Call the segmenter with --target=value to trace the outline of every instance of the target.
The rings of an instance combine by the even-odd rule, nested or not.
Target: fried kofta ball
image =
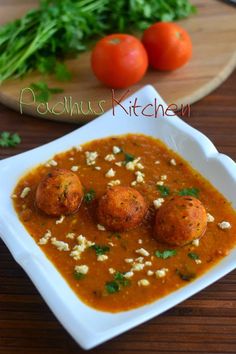
[[[202,203],[196,198],[189,196],[175,196],[166,201],[157,211],[155,220],[154,237],[159,241],[174,246],[182,246],[187,244],[194,240],[203,236],[206,230],[207,224],[207,213]]]
[[[103,225],[107,229],[113,231],[123,231],[134,228],[139,225],[142,221],[147,211],[147,206],[145,201],[142,195],[136,190],[130,187],[117,186],[108,189],[106,193],[100,199],[98,205],[97,215],[99,223]]]
[[[54,217],[62,215],[67,215],[72,214],[77,211],[82,201],[83,197],[83,189],[82,185],[78,176],[69,170],[63,169],[55,169],[44,177],[39,184],[36,191],[36,204],[39,209],[44,212],[48,215]]]

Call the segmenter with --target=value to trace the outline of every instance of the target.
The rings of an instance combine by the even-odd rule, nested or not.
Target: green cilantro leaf
[[[166,197],[170,194],[170,190],[169,187],[165,186],[162,186],[158,185],[157,188],[160,192],[161,193],[161,197]]]
[[[40,81],[36,83],[32,83],[30,86],[33,91],[34,91],[35,95],[36,101],[40,103],[44,103],[49,102],[50,98],[51,98],[52,94],[62,93],[64,90],[60,88],[49,88],[47,84],[43,81]]]
[[[196,188],[185,188],[181,190],[177,193],[181,196],[192,196],[198,198],[199,194],[199,190]]]
[[[125,278],[123,274],[119,272],[116,272],[114,276],[114,279],[122,286],[126,286],[130,284],[129,280]]]
[[[12,133],[7,132],[4,132],[0,133],[0,147],[14,147],[21,143],[21,137],[16,133],[10,134]]]
[[[111,294],[118,292],[120,289],[119,284],[115,281],[109,281],[111,282],[106,282],[105,286],[108,293]]]
[[[77,280],[80,280],[85,278],[85,274],[83,274],[79,272],[74,271],[73,276],[74,274],[74,278]]]
[[[62,81],[68,81],[70,80],[72,76],[67,67],[64,63],[59,63],[57,62],[55,69],[55,73],[57,80]]]
[[[87,191],[84,196],[84,201],[88,204],[90,203],[95,199],[96,193],[94,190],[95,189],[91,189]]]
[[[189,254],[188,252],[188,257],[194,260],[198,260],[199,258],[199,257],[196,253],[192,252],[190,252]]]
[[[177,251],[175,250],[165,250],[162,252],[157,250],[155,253],[155,256],[158,257],[156,258],[167,259],[171,257],[176,255],[177,253]]]
[[[135,157],[134,155],[124,152],[126,153],[124,153],[125,157],[125,163],[126,165],[129,161],[130,162],[134,161]]]
[[[103,255],[108,252],[110,251],[110,247],[105,245],[106,246],[100,245],[95,244],[90,247],[90,248],[94,249],[96,253],[97,256],[102,255]]]

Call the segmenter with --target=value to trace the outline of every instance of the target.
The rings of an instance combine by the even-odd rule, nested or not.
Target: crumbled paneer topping
[[[137,171],[135,172],[136,178],[136,182],[139,183],[144,183],[144,180],[145,174],[139,171]]]
[[[115,165],[119,167],[122,167],[123,166],[123,162],[121,160],[120,162],[116,162]]]
[[[106,231],[106,229],[103,225],[99,224],[97,224],[97,229],[100,231]]]
[[[163,268],[158,270],[155,272],[157,278],[161,278],[165,277],[167,272],[168,272],[168,269],[167,268]]]
[[[70,161],[74,161],[74,157],[70,157],[69,159]]]
[[[135,186],[137,183],[137,181],[132,181],[131,184],[131,186]]]
[[[74,165],[74,166],[71,167],[71,171],[73,172],[77,172],[79,170],[79,166]]]
[[[46,163],[46,167],[51,167],[49,166],[56,167],[58,165],[57,161],[53,160],[51,160]]]
[[[168,180],[167,179],[167,175],[163,175],[160,177],[162,181]]]
[[[141,286],[149,286],[150,284],[150,282],[146,279],[142,279],[138,281],[138,285]]]
[[[115,176],[116,172],[115,169],[114,171],[112,167],[111,169],[109,169],[105,175],[107,178],[111,178]]]
[[[114,247],[114,244],[112,242],[108,242],[108,244],[112,247]]]
[[[113,180],[111,181],[107,184],[107,185],[111,187],[116,186],[121,184],[120,180]]]
[[[108,256],[104,254],[100,255],[97,256],[97,261],[104,261],[108,259]]]
[[[94,243],[90,241],[87,240],[83,235],[79,235],[77,238],[78,245],[75,245],[73,249],[70,254],[71,257],[75,260],[79,260],[81,256],[81,255],[85,250],[93,245],[94,245]]]
[[[68,243],[66,243],[62,241],[57,240],[54,236],[52,239],[51,237],[51,243],[60,251],[69,251],[70,249]]]
[[[200,243],[200,240],[198,239],[196,239],[192,241],[192,245],[196,247],[198,247]]]
[[[148,270],[147,273],[148,276],[151,276],[155,273],[151,270]]]
[[[131,279],[129,278],[133,277],[134,273],[131,271],[127,272],[124,274],[124,277],[127,279]]]
[[[139,244],[142,244],[143,242],[142,238],[141,240],[140,238],[138,241]]]
[[[134,161],[129,161],[125,166],[127,170],[134,171],[136,167],[138,169],[142,169],[145,167],[140,163],[141,157],[139,157],[133,160]]]
[[[106,155],[104,159],[107,161],[111,162],[111,161],[115,160],[115,158],[114,154],[109,154],[107,155]]]
[[[127,263],[133,263],[133,259],[131,258],[127,258],[123,260]]]
[[[113,153],[116,154],[120,153],[122,150],[123,149],[118,148],[120,147],[114,146],[113,147]]]
[[[156,185],[163,186],[164,185],[164,181],[158,181],[156,184]]]
[[[175,159],[174,158],[170,160],[170,164],[174,166],[178,165],[177,164]]]
[[[230,223],[226,221],[222,221],[221,223],[218,223],[218,227],[223,230],[226,229],[230,229],[231,228],[231,224]]]
[[[52,234],[50,230],[47,230],[44,236],[41,238],[40,239],[38,243],[38,244],[43,245],[47,244],[49,239],[52,237]]]
[[[76,265],[74,269],[76,273],[84,274],[84,275],[88,273],[89,269],[90,268],[86,265]]]
[[[152,262],[150,261],[146,261],[145,264],[145,266],[152,266]]]
[[[18,195],[15,194],[11,195],[12,200],[13,199],[16,199],[18,197],[16,196]]]
[[[79,144],[76,148],[77,151],[81,152],[83,149],[84,148],[80,145]]]
[[[155,200],[154,199],[153,204],[155,208],[156,209],[160,208],[164,202],[164,199],[163,198],[159,198]]]
[[[85,154],[86,157],[86,161],[87,165],[92,166],[90,165],[95,165],[97,157],[98,157],[98,153],[95,151],[96,152],[92,152],[86,151]]]
[[[209,223],[214,222],[215,218],[209,213],[207,213],[207,222]]]
[[[23,199],[30,193],[31,189],[30,187],[25,187],[22,191],[20,197]]]
[[[199,259],[196,259],[195,262],[197,264],[201,264],[203,262]]]
[[[140,263],[135,263],[135,261],[132,265],[131,271],[139,271],[143,270],[144,266],[144,264]]]
[[[75,233],[68,233],[66,236],[66,238],[70,239],[74,239],[75,237]]]
[[[99,166],[95,166],[96,171],[97,170],[101,170],[101,167]]]
[[[144,257],[139,257],[135,259],[135,262],[143,263],[144,259]]]
[[[114,274],[116,272],[114,268],[109,268],[108,270],[110,274]]]
[[[135,252],[142,255],[143,256],[148,257],[150,255],[148,251],[143,248],[139,248],[141,249],[137,249]]]
[[[160,161],[158,160],[156,160],[155,163],[155,164],[159,165],[157,164],[160,164]]]
[[[64,215],[61,215],[60,219],[56,220],[56,224],[60,224],[64,221],[65,217]]]

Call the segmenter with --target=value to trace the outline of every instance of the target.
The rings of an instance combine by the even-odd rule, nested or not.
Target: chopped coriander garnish
[[[167,197],[170,193],[170,189],[166,186],[164,186],[158,185],[157,188],[160,192],[161,193],[161,197]]]
[[[188,252],[188,257],[194,260],[198,260],[199,258],[199,257],[196,253],[192,252],[190,252],[189,254]]]
[[[65,64],[66,63],[58,62],[57,61],[55,68],[55,72],[57,80],[62,81],[66,81],[70,80],[72,76],[67,67]]]
[[[171,257],[176,255],[177,253],[177,251],[175,250],[165,250],[162,252],[157,250],[155,253],[155,256],[158,257],[156,258],[167,259]]]
[[[21,137],[16,133],[10,134],[12,133],[7,132],[3,132],[1,133],[0,134],[0,147],[14,147],[19,144],[21,143]]]
[[[124,275],[120,272],[116,272],[114,275],[114,280],[106,283],[105,285],[107,292],[111,294],[120,291],[121,287],[124,287],[129,285],[130,283],[130,281],[126,279],[125,279]]]
[[[126,279],[122,273],[118,272],[116,272],[114,276],[114,279],[122,286],[126,286],[130,284],[129,280]]]
[[[73,276],[74,274],[74,278],[77,280],[80,280],[84,278],[85,276],[86,275],[79,272],[74,271]]]
[[[125,156],[125,163],[126,165],[129,161],[130,162],[134,161],[135,158],[136,157],[131,154],[125,152],[124,154]]]
[[[177,193],[181,196],[192,196],[198,198],[199,194],[199,190],[196,188],[185,188],[181,190]]]
[[[87,204],[91,202],[95,199],[96,193],[93,189],[91,189],[87,191],[84,196],[84,200]]]
[[[188,272],[184,273],[177,269],[176,270],[176,274],[179,275],[180,278],[185,281],[189,281],[195,278],[196,276],[196,274],[194,273]]]
[[[107,282],[105,285],[106,289],[109,294],[112,294],[118,292],[120,289],[119,284],[115,281],[109,281],[111,282]]]
[[[30,88],[34,91],[36,101],[41,103],[45,103],[49,101],[53,93],[54,94],[62,93],[64,90],[60,88],[49,88],[47,84],[43,81],[39,81],[39,82],[30,84]]]
[[[96,253],[97,256],[102,255],[103,255],[108,252],[109,252],[110,248],[110,247],[105,245],[105,246],[95,244],[90,247],[90,248],[94,249]]]

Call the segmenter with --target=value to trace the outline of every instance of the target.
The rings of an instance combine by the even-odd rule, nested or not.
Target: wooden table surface
[[[162,315],[90,351],[92,353],[113,354],[184,353],[193,354],[201,353],[205,354],[212,353],[236,353],[236,270],[213,285]],[[83,352],[55,318],[31,282],[20,267],[15,262],[4,244],[0,241],[0,354],[16,353],[33,354],[79,353]],[[220,151],[227,154],[236,160],[236,71],[218,90],[192,106],[191,118],[186,118],[187,122],[207,135],[214,143]],[[22,143],[16,149],[0,149],[0,158],[5,158],[46,143],[75,129],[75,125],[65,124],[39,120],[21,115],[0,105],[0,131],[5,130],[15,132],[19,132],[22,137]]]

